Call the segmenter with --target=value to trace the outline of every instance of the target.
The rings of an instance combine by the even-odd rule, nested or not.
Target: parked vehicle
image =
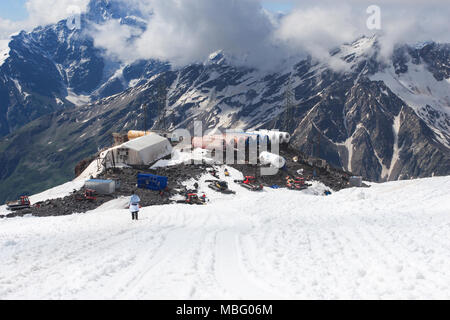
[[[31,207],[31,203],[28,196],[20,196],[20,198],[18,200],[6,203],[7,207],[8,210],[13,211],[17,211],[25,209],[29,209]]]
[[[296,177],[295,179],[290,177],[286,177],[286,186],[287,188],[292,190],[296,190],[301,191],[299,190],[304,190],[311,186],[310,184],[306,184],[305,181],[305,179],[301,177]]]
[[[93,202],[97,200],[97,192],[94,190],[90,189],[86,189],[84,194],[81,196],[76,196],[76,200],[79,201],[89,201]]]
[[[255,177],[251,176],[246,176],[244,180],[235,180],[235,182],[239,184],[243,187],[249,190],[254,191],[260,191],[264,188],[262,184],[258,184]]]
[[[232,190],[229,189],[228,184],[227,182],[218,180],[210,180],[205,182],[209,182],[211,183],[207,186],[213,190],[219,192],[226,194],[235,194],[236,192]]]
[[[198,194],[194,193],[187,193],[186,195],[186,199],[177,201],[177,203],[183,203],[191,205],[205,205],[206,203],[205,197],[199,197]]]

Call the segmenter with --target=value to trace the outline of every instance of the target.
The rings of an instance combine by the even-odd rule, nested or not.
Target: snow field
[[[253,193],[231,182],[239,177],[237,171],[231,170],[230,186],[238,195],[216,194],[209,190],[207,194],[212,201],[205,206],[191,206],[179,204],[142,209],[140,221],[134,222],[125,208],[128,198],[116,199],[89,213],[62,217],[0,219],[0,299],[166,299],[262,299],[266,298],[309,299],[409,299],[450,298],[450,246],[448,239],[450,228],[450,176],[372,185],[370,189],[348,189],[326,197],[296,191],[267,189],[260,193]],[[200,183],[201,188],[207,187],[203,181],[212,178],[204,175]],[[321,185],[315,185],[310,192],[320,193]]]

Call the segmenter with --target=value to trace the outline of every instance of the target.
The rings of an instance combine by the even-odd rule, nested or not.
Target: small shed
[[[116,186],[116,182],[112,180],[108,180],[90,179],[85,182],[85,186],[87,189],[91,189],[96,191],[97,193],[102,194],[111,194],[115,192]]]
[[[362,187],[363,179],[361,176],[353,176],[349,178],[349,182],[352,187]]]
[[[128,165],[149,165],[171,154],[172,150],[172,146],[168,139],[154,133],[150,133],[150,134],[131,140],[118,147],[111,150],[113,158],[115,163],[120,163]]]

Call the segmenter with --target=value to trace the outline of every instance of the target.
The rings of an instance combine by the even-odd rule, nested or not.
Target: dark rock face
[[[415,114],[413,110],[409,108],[402,109],[401,120],[401,125],[398,137],[400,163],[396,167],[398,179],[406,179],[414,177],[438,175],[448,175],[450,171],[450,154],[449,149],[441,144],[436,140],[434,132]]]
[[[410,60],[413,64],[418,65],[424,63],[429,71],[433,74],[437,81],[442,81],[450,77],[450,68],[449,64],[450,58],[450,44],[439,44],[431,42],[418,47],[401,46],[395,49],[393,57],[393,64],[397,74],[405,73],[409,70],[407,64]]]
[[[160,72],[168,70],[169,66],[165,63],[151,60],[126,66],[120,77],[121,63],[106,56],[102,50],[94,46],[94,41],[88,31],[92,28],[93,24],[100,24],[112,19],[118,19],[120,23],[136,27],[143,30],[147,27],[138,18],[140,13],[128,6],[122,6],[120,1],[102,1],[90,1],[87,13],[82,15],[81,20],[82,29],[68,29],[66,19],[53,25],[37,28],[30,33],[22,32],[11,38],[9,45],[10,50],[9,57],[0,67],[0,137],[5,136],[31,121],[43,115],[80,104],[77,100],[76,96],[86,96],[92,100],[103,98],[123,91],[132,85],[143,81]]]

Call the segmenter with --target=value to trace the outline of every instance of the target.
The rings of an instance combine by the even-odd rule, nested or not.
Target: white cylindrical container
[[[257,134],[260,136],[267,136],[271,143],[289,144],[287,143],[289,143],[291,139],[291,135],[287,132],[283,132],[271,130],[266,130],[262,129],[252,133]]]
[[[263,134],[258,134],[257,140],[259,145],[262,146],[268,146],[269,141],[269,137],[267,135]]]
[[[236,139],[237,146],[238,150],[240,148],[245,148],[246,144],[246,142],[247,138],[243,136],[237,136]]]
[[[252,145],[256,145],[258,140],[258,136],[256,135],[250,135],[249,138],[249,144]]]
[[[227,135],[225,138],[225,143],[227,147],[227,148],[231,148],[234,149],[235,147],[235,141],[234,137],[230,136]]]
[[[284,158],[278,155],[272,153],[266,152],[262,152],[259,158],[261,163],[265,165],[270,165],[279,169],[283,168],[285,166],[286,162]]]
[[[267,132],[267,136],[269,141],[270,141],[271,143],[274,138],[272,133],[271,132]]]
[[[288,133],[285,134],[286,143],[289,143],[291,139],[291,135]]]
[[[286,132],[279,132],[275,131],[274,134],[276,134],[278,139],[279,143],[283,144],[284,143],[288,143],[290,138],[290,135]]]

